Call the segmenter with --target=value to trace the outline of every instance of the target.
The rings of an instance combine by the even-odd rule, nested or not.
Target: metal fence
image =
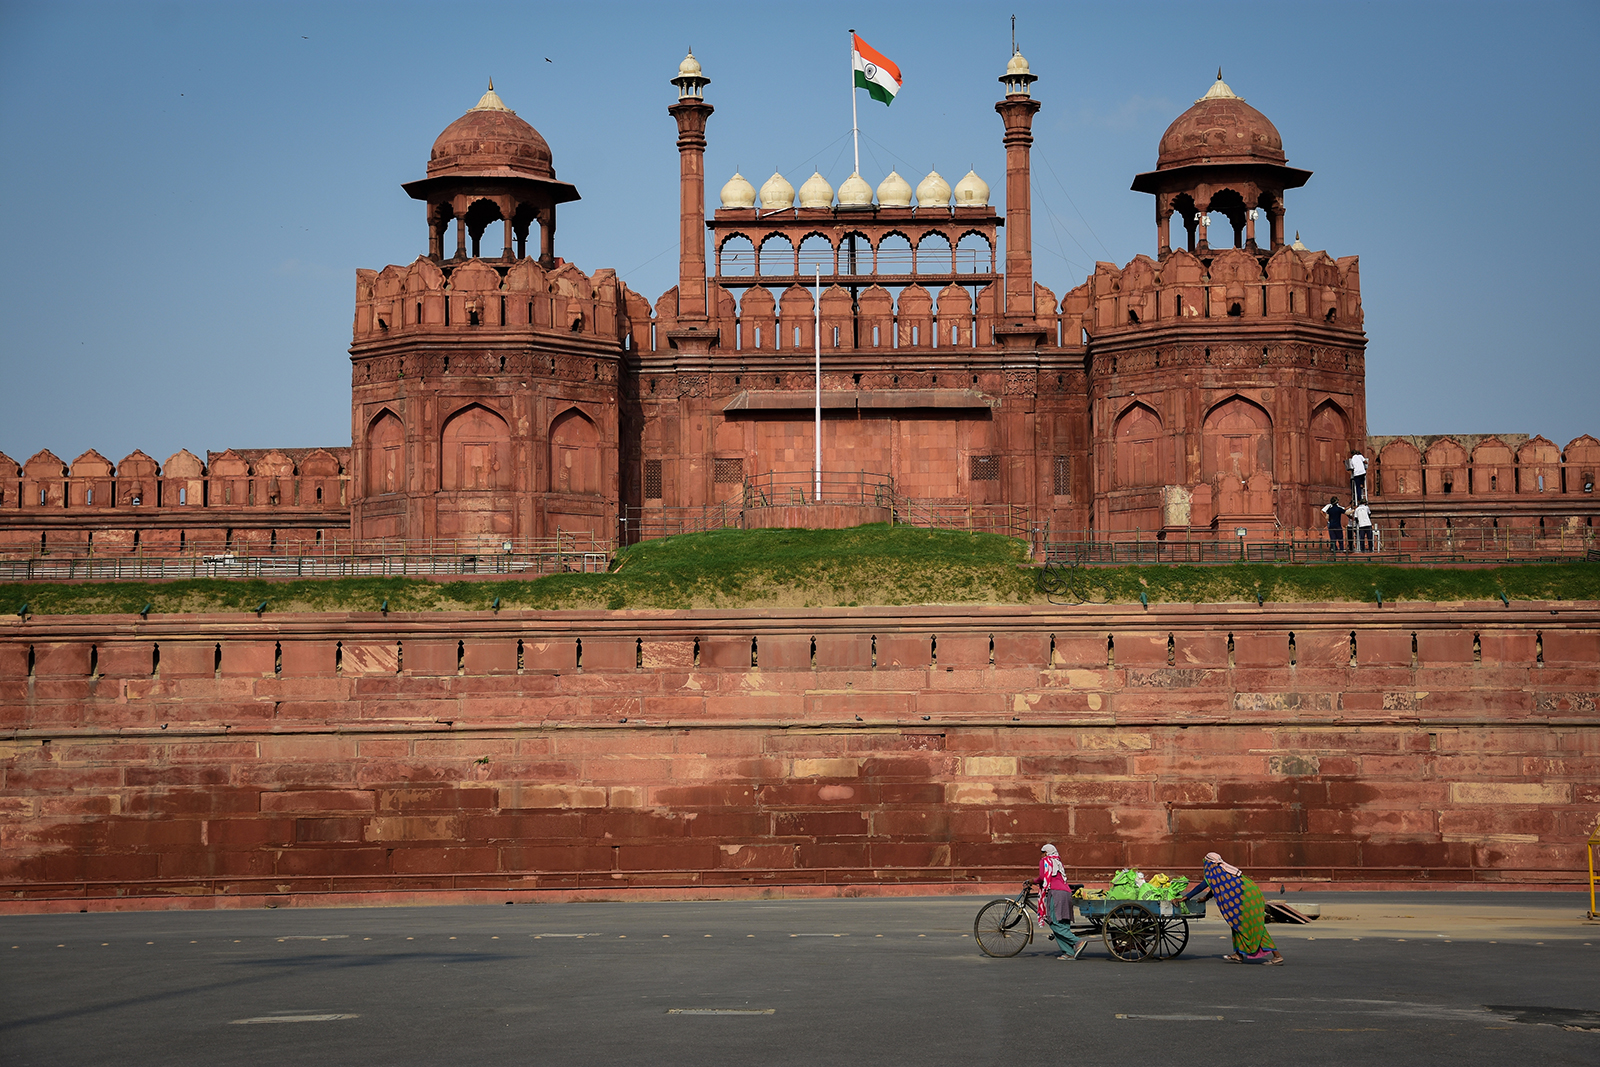
[[[195,578],[317,578],[367,576],[502,575],[528,577],[567,572],[597,573],[608,570],[616,545],[583,532],[546,539],[473,539],[329,543],[325,550],[300,554],[245,554],[197,551],[176,556],[75,554],[56,552],[0,560],[0,581],[69,580],[153,580]]]

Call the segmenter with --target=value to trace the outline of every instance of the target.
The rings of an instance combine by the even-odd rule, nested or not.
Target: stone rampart
[[[1555,886],[1581,880],[1583,844],[1600,810],[1600,610],[1594,605],[1494,604],[1029,609],[397,614],[38,617],[0,622],[0,892],[11,909],[162,899],[182,907],[277,898],[343,900],[578,892],[921,891],[1022,879],[1043,840],[1055,840],[1078,878],[1103,878],[1117,866],[1186,870],[1214,848],[1271,882]]]

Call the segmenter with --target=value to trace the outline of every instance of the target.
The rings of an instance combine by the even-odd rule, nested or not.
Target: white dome
[[[793,187],[783,177],[780,173],[775,172],[763,185],[760,190],[760,204],[765,209],[773,210],[793,207],[795,195]]]
[[[681,63],[678,72],[680,77],[685,76],[698,76],[702,74],[702,67],[693,55],[691,50]]]
[[[957,207],[987,207],[991,189],[974,171],[969,170],[968,174],[960,180],[954,188],[954,199]]]
[[[1012,56],[1007,65],[1006,74],[1014,76],[1020,74],[1026,74],[1030,73],[1029,63],[1019,51]]]
[[[799,190],[799,207],[804,208],[831,208],[835,191],[819,171],[815,173],[803,183]]]
[[[883,207],[909,207],[911,203],[912,188],[896,171],[892,171],[878,186],[877,197],[879,205]]]
[[[754,208],[757,190],[738,172],[723,186],[720,192],[721,207],[727,209],[745,209]]]
[[[947,182],[934,170],[916,186],[916,199],[919,207],[949,207],[951,189]]]
[[[1291,246],[1292,249],[1298,251],[1310,251],[1303,243],[1301,239],[1300,233],[1296,231],[1294,242]]]
[[[872,205],[872,188],[856,173],[854,173],[840,185],[838,196],[840,206],[860,207]]]

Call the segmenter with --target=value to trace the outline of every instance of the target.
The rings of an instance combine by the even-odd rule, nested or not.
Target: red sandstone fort
[[[2,891],[15,902],[132,897],[358,899],[363,894],[962,885],[1013,878],[1048,836],[1080,873],[1129,863],[1183,867],[1216,844],[1273,881],[1566,883],[1600,797],[1595,711],[1600,615],[1588,606],[1494,605],[1043,610],[626,613],[19,618],[0,632]],[[0,546],[14,555],[306,554],[347,544],[494,543],[580,534],[597,543],[623,542],[766,492],[800,505],[775,521],[817,521],[815,407],[822,408],[821,472],[860,492],[827,523],[949,508],[976,523],[1004,514],[1054,540],[1318,537],[1317,505],[1350,489],[1344,460],[1357,448],[1374,458],[1369,490],[1390,548],[1431,542],[1443,531],[1522,531],[1533,545],[1590,543],[1600,442],[1515,436],[1369,437],[1359,263],[1287,241],[1286,197],[1312,177],[1289,164],[1278,129],[1219,78],[1162,136],[1154,168],[1131,183],[1155,199],[1155,255],[1105,264],[1060,296],[1034,279],[1029,208],[1034,76],[1016,54],[1000,79],[1006,215],[980,176],[827,180],[729,179],[708,216],[703,159],[713,108],[692,55],[673,78],[681,196],[680,283],[651,303],[605,269],[589,274],[556,256],[557,209],[580,195],[557,177],[550,145],[491,89],[436,139],[424,176],[403,186],[424,208],[426,254],[356,278],[350,447],[123,457],[0,459]]]
[[[555,256],[557,209],[580,195],[557,177],[549,144],[492,90],[436,138],[424,177],[403,186],[424,208],[428,251],[409,265],[358,272],[353,337],[351,447],[179,453],[160,463],[138,451],[114,464],[91,450],[69,463],[44,450],[20,464],[0,454],[0,545],[14,553],[301,553],[339,542],[535,539],[572,531],[625,542],[680,515],[741,500],[755,478],[809,498],[815,461],[813,347],[821,345],[822,469],[831,476],[888,487],[904,505],[1009,517],[1053,540],[1211,537],[1245,527],[1252,539],[1317,535],[1319,504],[1350,489],[1344,461],[1355,448],[1374,458],[1369,491],[1389,548],[1477,529],[1516,529],[1568,545],[1592,538],[1600,444],[1587,434],[1561,447],[1539,436],[1368,437],[1359,261],[1286,243],[1286,195],[1312,176],[1289,165],[1278,129],[1219,78],[1161,137],[1155,168],[1131,184],[1155,198],[1156,254],[1097,270],[1060,296],[1034,279],[1029,209],[1034,77],[1019,55],[1007,66],[1001,102],[1007,214],[1002,218],[976,172],[951,185],[933,172],[916,185],[892,172],[874,189],[854,173],[835,191],[819,173],[795,188],[776,173],[758,190],[735,174],[707,218],[703,158],[713,108],[702,96],[708,80],[691,55],[675,80],[681,199],[680,284],[651,303],[606,269],[589,274]],[[1172,247],[1174,214],[1184,238]]]

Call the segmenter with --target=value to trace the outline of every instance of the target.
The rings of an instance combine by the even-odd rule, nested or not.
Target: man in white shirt
[[[1363,501],[1352,508],[1352,513],[1356,521],[1356,531],[1359,541],[1358,550],[1362,552],[1373,552],[1373,535],[1374,529],[1372,517],[1367,503]]]
[[[1352,495],[1353,503],[1360,503],[1366,500],[1365,486],[1367,470],[1367,459],[1359,450],[1352,450],[1347,465],[1351,475]]]

